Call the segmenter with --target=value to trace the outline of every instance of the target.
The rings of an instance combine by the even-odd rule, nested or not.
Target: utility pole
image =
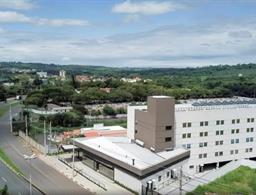
[[[72,152],[73,150],[72,163],[72,174],[74,180],[74,166],[75,154],[75,150],[74,146],[75,148],[74,143],[74,135],[72,140],[73,144],[73,148]]]
[[[12,107],[10,103],[9,117],[10,115],[10,128],[12,134],[13,131],[12,118]]]
[[[179,185],[179,194],[182,195],[182,180],[183,174],[182,165],[180,168],[180,172]]]
[[[50,120],[49,127],[50,132],[49,141],[49,148],[51,151],[51,147],[52,133],[52,127],[51,122]]]
[[[46,155],[47,154],[46,143],[46,122],[44,119],[44,154]]]
[[[27,114],[25,116],[25,122],[26,134],[26,138],[27,140],[26,141],[28,145],[28,127]]]

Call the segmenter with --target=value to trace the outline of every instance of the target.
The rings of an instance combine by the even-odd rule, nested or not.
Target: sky
[[[11,61],[36,62],[62,64],[96,65],[122,67],[192,67],[223,64],[256,63],[256,0],[132,0],[0,0],[0,61]]]

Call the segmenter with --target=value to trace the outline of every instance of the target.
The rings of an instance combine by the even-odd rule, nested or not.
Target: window
[[[254,118],[247,118],[247,123],[253,123],[254,122]]]
[[[190,127],[192,126],[192,123],[190,122],[186,122],[188,123],[182,123],[183,128]]]
[[[200,126],[208,126],[208,121],[201,121],[200,124]]]
[[[208,143],[206,142],[201,142],[200,144],[199,142],[199,147],[207,147]]]
[[[232,124],[235,124],[238,123],[236,124],[240,123],[240,119],[232,119]]]
[[[234,150],[231,150],[230,153],[231,155],[236,154],[238,154],[238,149]]]
[[[246,129],[247,133],[252,132],[254,132],[254,128],[248,128]]]
[[[216,135],[223,135],[224,133],[224,131],[222,130],[218,130],[217,132],[216,130]]]
[[[253,148],[246,148],[245,151],[246,153],[254,151],[253,150]]]
[[[206,136],[204,137],[208,136],[208,132],[200,132],[199,135],[201,137],[203,137]]]
[[[215,156],[217,157],[218,156],[223,156],[223,151],[218,151],[220,152],[215,152]]]
[[[139,133],[137,132],[139,131],[135,130],[135,134]]]
[[[172,141],[172,137],[166,137],[165,140],[165,142],[169,142]]]
[[[202,153],[204,154],[199,154],[199,159],[206,158],[207,158],[207,153]]]
[[[231,132],[232,134],[239,133],[239,129],[232,129]]]
[[[166,130],[172,130],[172,126],[166,126]]]
[[[190,165],[189,168],[189,169],[193,169],[194,167],[194,165]]]
[[[216,125],[224,125],[224,120],[217,120],[216,123]]]
[[[191,144],[187,144],[186,147],[188,149],[192,148],[191,147]]]
[[[223,140],[219,141],[217,141],[216,140],[215,145],[223,145]]]
[[[158,176],[158,182],[162,181],[161,180],[161,176]]]
[[[253,137],[248,137],[247,139],[246,137],[246,142],[253,142]]]
[[[185,133],[183,134],[182,135],[183,140],[184,139],[187,138],[191,138],[191,133]]]
[[[170,175],[170,172],[168,171],[166,175],[167,179]]]
[[[234,144],[237,143],[235,144],[239,143],[239,139],[231,139],[231,144]]]

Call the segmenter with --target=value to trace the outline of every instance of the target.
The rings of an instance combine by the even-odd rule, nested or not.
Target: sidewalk
[[[82,187],[91,192],[97,194],[124,194],[124,195],[128,194],[132,194],[131,192],[123,188],[117,184],[113,181],[94,171],[85,165],[79,162],[75,162],[75,167],[83,170],[87,174],[103,183],[107,190],[105,190],[87,179],[79,174],[75,174],[74,180],[72,180]],[[70,179],[72,179],[72,169],[60,161],[59,161],[57,156],[49,156],[39,155],[39,158],[43,161],[50,166],[54,168],[58,171],[62,173],[62,174]]]

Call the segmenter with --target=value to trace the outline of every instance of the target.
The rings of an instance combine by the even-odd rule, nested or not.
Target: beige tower
[[[174,119],[175,99],[171,97],[167,96],[149,96],[147,102],[148,102],[148,106],[147,110],[135,110],[135,139],[143,142],[145,147],[150,149],[156,152],[162,151],[168,148],[169,149],[174,147]]]

